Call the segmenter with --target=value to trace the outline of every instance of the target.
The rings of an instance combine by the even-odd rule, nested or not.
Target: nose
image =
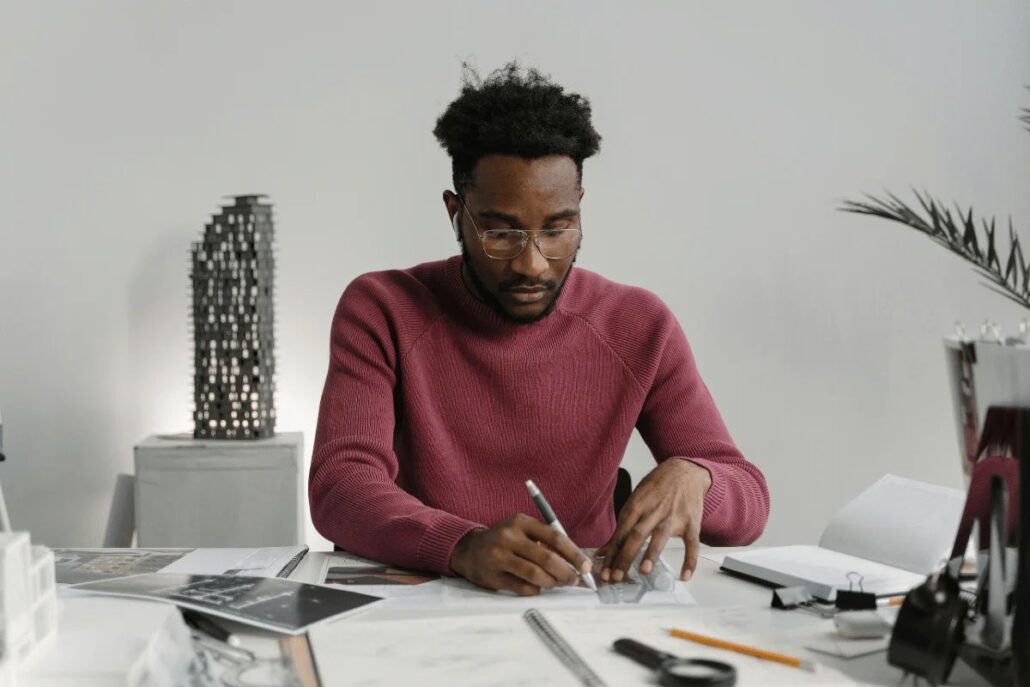
[[[548,267],[548,260],[544,257],[539,248],[534,241],[530,239],[521,254],[511,260],[511,267],[514,272],[528,279],[533,280],[537,279],[545,273]]]

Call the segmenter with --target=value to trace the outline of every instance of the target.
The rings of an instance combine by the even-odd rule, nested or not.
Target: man
[[[642,548],[646,573],[671,537],[682,538],[687,549],[681,576],[688,580],[696,565],[699,540],[718,545],[748,544],[761,534],[770,504],[763,474],[736,449],[705,386],[676,318],[656,296],[573,266],[584,229],[580,209],[583,160],[597,152],[601,139],[591,124],[589,103],[533,70],[523,73],[514,62],[481,81],[474,74],[438,121],[434,133],[452,158],[454,192],[444,191],[443,199],[462,257],[359,277],[346,288],[333,319],[330,366],[321,403],[310,476],[310,500],[314,524],[324,536],[347,550],[391,564],[462,576],[481,586],[529,595],[557,585],[572,584],[592,566],[578,547],[600,547],[606,561],[600,580],[618,582]],[[618,467],[633,429],[637,428],[659,463],[634,490],[616,522],[612,498]],[[565,538],[540,521],[523,483],[534,479],[569,532]],[[641,229],[631,240],[647,240]]]

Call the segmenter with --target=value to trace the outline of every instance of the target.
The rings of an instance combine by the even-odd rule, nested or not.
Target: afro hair
[[[599,152],[601,138],[592,125],[590,102],[581,95],[565,92],[563,88],[535,69],[522,70],[514,60],[482,80],[474,67],[464,64],[464,83],[459,96],[438,119],[433,133],[452,160],[452,172],[455,189],[460,195],[472,186],[472,172],[479,159],[489,154],[506,154],[531,159],[552,155],[567,155],[574,161],[581,181],[583,160]]]

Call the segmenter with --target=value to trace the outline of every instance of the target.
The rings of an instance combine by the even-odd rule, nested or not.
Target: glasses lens
[[[489,230],[483,233],[483,243],[485,252],[492,257],[502,259],[508,259],[513,258],[520,254],[526,244],[526,234],[518,230]]]
[[[537,240],[538,246],[545,257],[552,259],[563,259],[572,255],[578,247],[580,240],[581,232],[577,229],[566,229],[564,230],[548,230],[541,233]]]
[[[485,252],[491,257],[498,259],[512,259],[521,254],[527,244],[528,238],[526,232],[519,230],[489,230],[483,233],[483,243]],[[563,229],[561,230],[546,230],[535,236],[534,239],[545,258],[552,259],[563,259],[569,257],[578,249],[581,233],[579,229]]]

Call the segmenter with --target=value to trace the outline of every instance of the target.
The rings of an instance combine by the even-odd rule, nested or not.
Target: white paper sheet
[[[573,686],[580,684],[529,627],[519,612],[504,614],[393,621],[340,621],[313,627],[309,635],[323,684],[346,684],[355,687],[384,687],[396,685],[417,673],[419,684],[426,687],[450,687],[456,684],[472,687],[504,685],[532,687]],[[628,608],[607,607],[590,610],[545,611],[546,618],[609,687],[654,685],[653,672],[610,650],[613,641],[628,636],[675,655],[718,659],[736,666],[739,685],[822,685],[855,684],[840,674],[821,666],[813,673],[672,638],[662,628],[678,627],[786,653],[793,651],[776,640],[743,632],[740,628],[752,625],[728,609]]]
[[[933,571],[949,556],[965,503],[965,493],[960,490],[925,483],[887,474],[848,503],[831,519],[818,542],[821,547],[924,575]]]
[[[857,639],[845,638],[834,632],[828,632],[820,636],[811,639],[804,644],[805,648],[821,653],[846,659],[855,658],[887,650],[890,637]]]
[[[384,597],[383,604],[393,608],[459,608],[495,610],[515,610],[533,608],[583,608],[605,606],[617,607],[640,605],[650,606],[665,605],[694,606],[696,602],[685,583],[677,580],[669,591],[647,591],[637,603],[603,604],[596,593],[585,587],[562,587],[542,591],[540,595],[532,597],[521,597],[512,593],[487,590],[460,578],[444,577],[439,579],[415,585],[338,585],[347,590]],[[327,582],[328,569],[332,567],[364,566],[375,567],[381,564],[348,552],[335,552],[325,559],[319,579]]]
[[[513,610],[535,608],[631,608],[641,606],[693,606],[697,603],[684,582],[676,581],[672,590],[663,592],[648,590],[637,603],[603,604],[596,593],[585,587],[560,587],[548,590],[542,590],[540,595],[532,597],[521,597],[511,593],[490,591],[476,586],[466,580],[455,578],[446,578],[443,583],[442,599],[445,604],[469,608],[490,608],[500,610]]]

